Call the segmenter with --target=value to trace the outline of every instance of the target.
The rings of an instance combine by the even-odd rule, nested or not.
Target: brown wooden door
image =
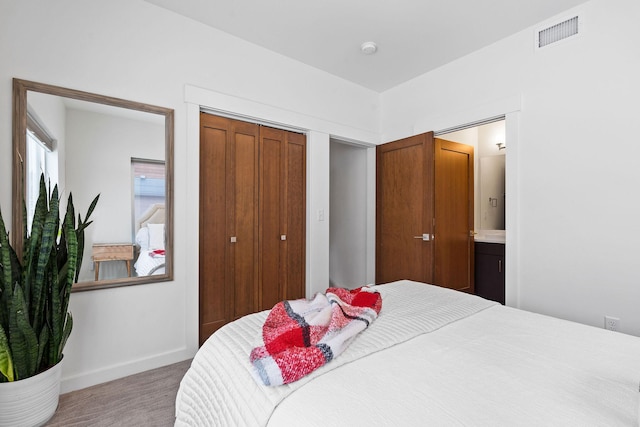
[[[285,242],[280,239],[284,231],[283,219],[287,210],[284,201],[284,195],[285,189],[283,185],[285,172],[286,140],[286,131],[265,127],[261,127],[260,132],[260,217],[259,258],[260,288],[259,310],[271,309],[275,304],[283,299],[285,275],[286,266],[284,261],[286,254]]]
[[[232,320],[254,311],[258,293],[257,259],[258,245],[258,146],[257,141],[259,128],[255,125],[202,113],[200,135],[200,228],[199,257],[200,339],[201,343],[220,327]]]
[[[474,213],[473,146],[466,145],[435,138],[435,212],[434,279],[433,283],[445,287],[473,293],[474,289],[474,252],[473,227]]]
[[[199,291],[200,308],[199,312],[200,326],[199,336],[200,344],[217,329],[229,321],[233,316],[232,310],[234,297],[232,282],[228,276],[227,261],[229,254],[228,246],[227,215],[228,208],[226,163],[228,148],[228,135],[231,131],[227,120],[201,113],[200,144],[200,186],[199,193],[200,207],[199,273],[200,280]]]
[[[229,183],[227,197],[231,207],[227,213],[228,229],[230,236],[228,246],[230,250],[228,265],[234,293],[234,303],[233,316],[234,320],[247,314],[255,312],[259,296],[258,258],[259,242],[259,189],[258,185],[259,175],[259,149],[258,145],[259,129],[258,125],[230,119],[231,125],[230,154],[227,165],[228,176],[232,177]],[[235,242],[230,241],[235,237]]]
[[[376,283],[383,283],[403,279],[407,279],[431,283],[433,278],[433,251],[432,242],[418,238],[425,234],[430,235],[432,231],[433,205],[433,133],[428,133],[377,146],[376,209]]]
[[[258,310],[270,309],[277,303],[285,299],[296,299],[305,297],[305,253],[306,207],[305,189],[306,175],[306,137],[302,134],[266,127],[260,127],[260,223],[259,254],[260,294]]]
[[[200,165],[200,260],[199,265],[200,285],[200,344],[224,324],[247,314],[270,308],[281,300],[305,297],[306,173],[306,139],[304,135],[201,113]]]
[[[286,237],[285,245],[286,249],[286,266],[284,290],[284,299],[297,299],[305,297],[306,289],[306,275],[305,271],[306,255],[306,136],[298,133],[287,132],[286,157],[286,172],[284,180],[286,213],[284,233]]]
[[[383,283],[404,279],[420,281],[469,292],[473,292],[473,191],[473,147],[433,138],[434,133],[430,132],[377,146],[376,283]],[[424,233],[430,240],[420,238]]]

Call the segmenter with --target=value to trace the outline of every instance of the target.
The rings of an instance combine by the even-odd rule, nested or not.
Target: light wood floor
[[[191,359],[179,363],[141,373],[84,389],[61,395],[57,412],[54,416],[46,425],[47,427],[94,426],[149,426],[158,427],[174,425],[175,399],[180,382],[184,374],[190,365]]]

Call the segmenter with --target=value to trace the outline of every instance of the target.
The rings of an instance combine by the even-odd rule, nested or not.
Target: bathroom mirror
[[[173,110],[166,108],[30,81],[13,79],[13,213],[11,239],[20,258],[22,253],[23,202],[27,212],[26,221],[29,229],[39,180],[42,172],[51,188],[58,184],[62,211],[66,208],[67,197],[72,194],[76,213],[84,216],[92,199],[100,193],[100,199],[91,218],[93,222],[85,231],[85,246],[79,280],[73,287],[73,292],[173,280]]]

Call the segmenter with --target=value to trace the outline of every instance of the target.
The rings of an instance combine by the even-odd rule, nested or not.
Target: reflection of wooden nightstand
[[[92,245],[92,257],[95,264],[95,280],[99,281],[99,272],[100,262],[107,261],[125,261],[127,266],[127,272],[129,277],[131,277],[131,262],[134,257],[133,244],[127,243],[97,243]]]

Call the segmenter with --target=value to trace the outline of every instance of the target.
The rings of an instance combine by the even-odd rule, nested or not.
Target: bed
[[[180,385],[176,401],[176,426],[332,426],[336,425],[365,426],[379,425],[482,426],[548,425],[569,426],[621,426],[638,425],[640,370],[640,338],[511,308],[468,294],[412,281],[400,281],[374,287],[382,296],[382,309],[379,316],[339,357],[296,382],[276,387],[261,386],[254,378],[249,360],[251,349],[260,343],[261,328],[269,311],[248,315],[222,327],[206,341],[194,358]]]
[[[136,232],[135,236],[135,240],[137,247],[137,252],[136,261],[134,265],[135,271],[137,276],[147,276],[152,275],[165,274],[165,220],[166,216],[164,204],[158,203],[150,206],[141,216],[136,222],[135,227]]]

